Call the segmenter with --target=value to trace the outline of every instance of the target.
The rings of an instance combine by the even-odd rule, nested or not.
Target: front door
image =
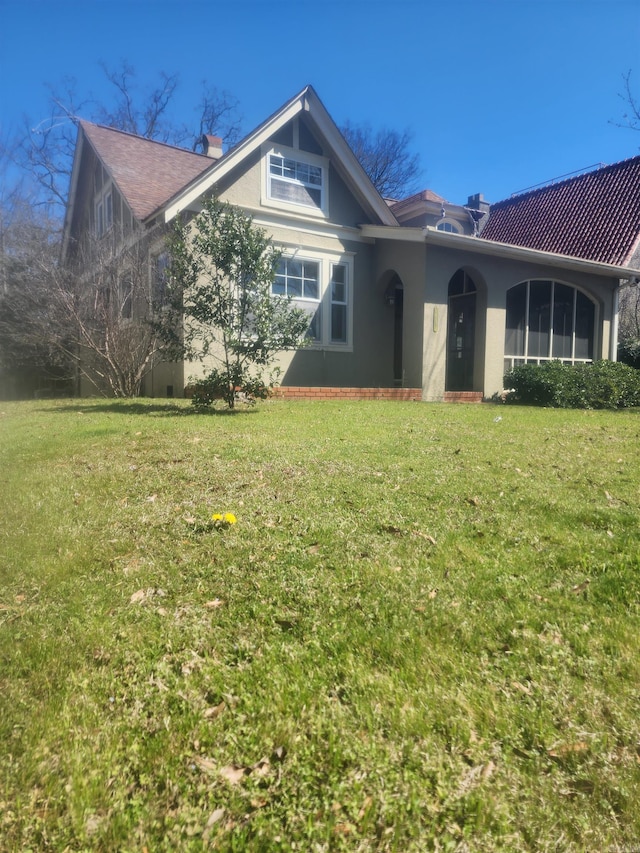
[[[476,308],[476,286],[467,274],[460,270],[452,279],[449,286],[446,391],[474,391],[474,367]]]

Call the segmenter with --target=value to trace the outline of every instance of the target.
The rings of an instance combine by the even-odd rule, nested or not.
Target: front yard
[[[631,850],[640,843],[640,484],[638,411],[604,412],[380,402],[270,402],[237,414],[197,415],[179,401],[69,401],[5,403],[0,406],[0,475],[3,499],[0,533],[0,846],[1,850],[482,851]],[[236,523],[213,522],[212,514],[232,513]]]

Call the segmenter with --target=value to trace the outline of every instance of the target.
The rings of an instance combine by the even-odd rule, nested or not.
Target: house
[[[306,87],[225,154],[217,137],[204,139],[205,153],[198,154],[87,123],[80,123],[65,230],[64,256],[71,259],[87,228],[99,237],[125,240],[133,225],[146,238],[150,263],[150,288],[160,286],[166,259],[161,238],[176,216],[199,210],[202,199],[211,193],[246,210],[284,251],[273,292],[291,294],[310,315],[311,346],[280,354],[283,395],[374,396],[431,400],[488,398],[502,390],[505,369],[519,363],[557,358],[569,363],[615,358],[618,301],[621,289],[640,275],[640,157],[489,206],[480,195],[470,197],[466,206],[454,205],[428,190],[403,200],[385,200],[378,194],[312,87]],[[145,378],[143,393],[154,396],[180,394],[201,365],[157,363]]]

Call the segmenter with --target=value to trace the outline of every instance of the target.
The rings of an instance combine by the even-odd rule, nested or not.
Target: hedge
[[[587,364],[567,365],[559,361],[549,361],[539,365],[529,364],[515,367],[504,376],[504,387],[509,390],[505,398],[506,402],[560,408],[616,409],[640,406],[640,370],[618,362],[602,361]]]

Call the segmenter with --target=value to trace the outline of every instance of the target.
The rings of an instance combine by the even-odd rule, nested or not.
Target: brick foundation
[[[342,400],[354,400],[377,399],[399,401],[422,401],[422,390],[418,388],[368,388],[346,387],[333,387],[319,386],[315,387],[299,386],[281,386],[273,389],[272,397],[284,399]]]
[[[445,392],[444,397],[444,402],[450,402],[455,403],[459,402],[470,403],[481,403],[483,400],[483,396],[482,392],[464,391],[460,392]]]

